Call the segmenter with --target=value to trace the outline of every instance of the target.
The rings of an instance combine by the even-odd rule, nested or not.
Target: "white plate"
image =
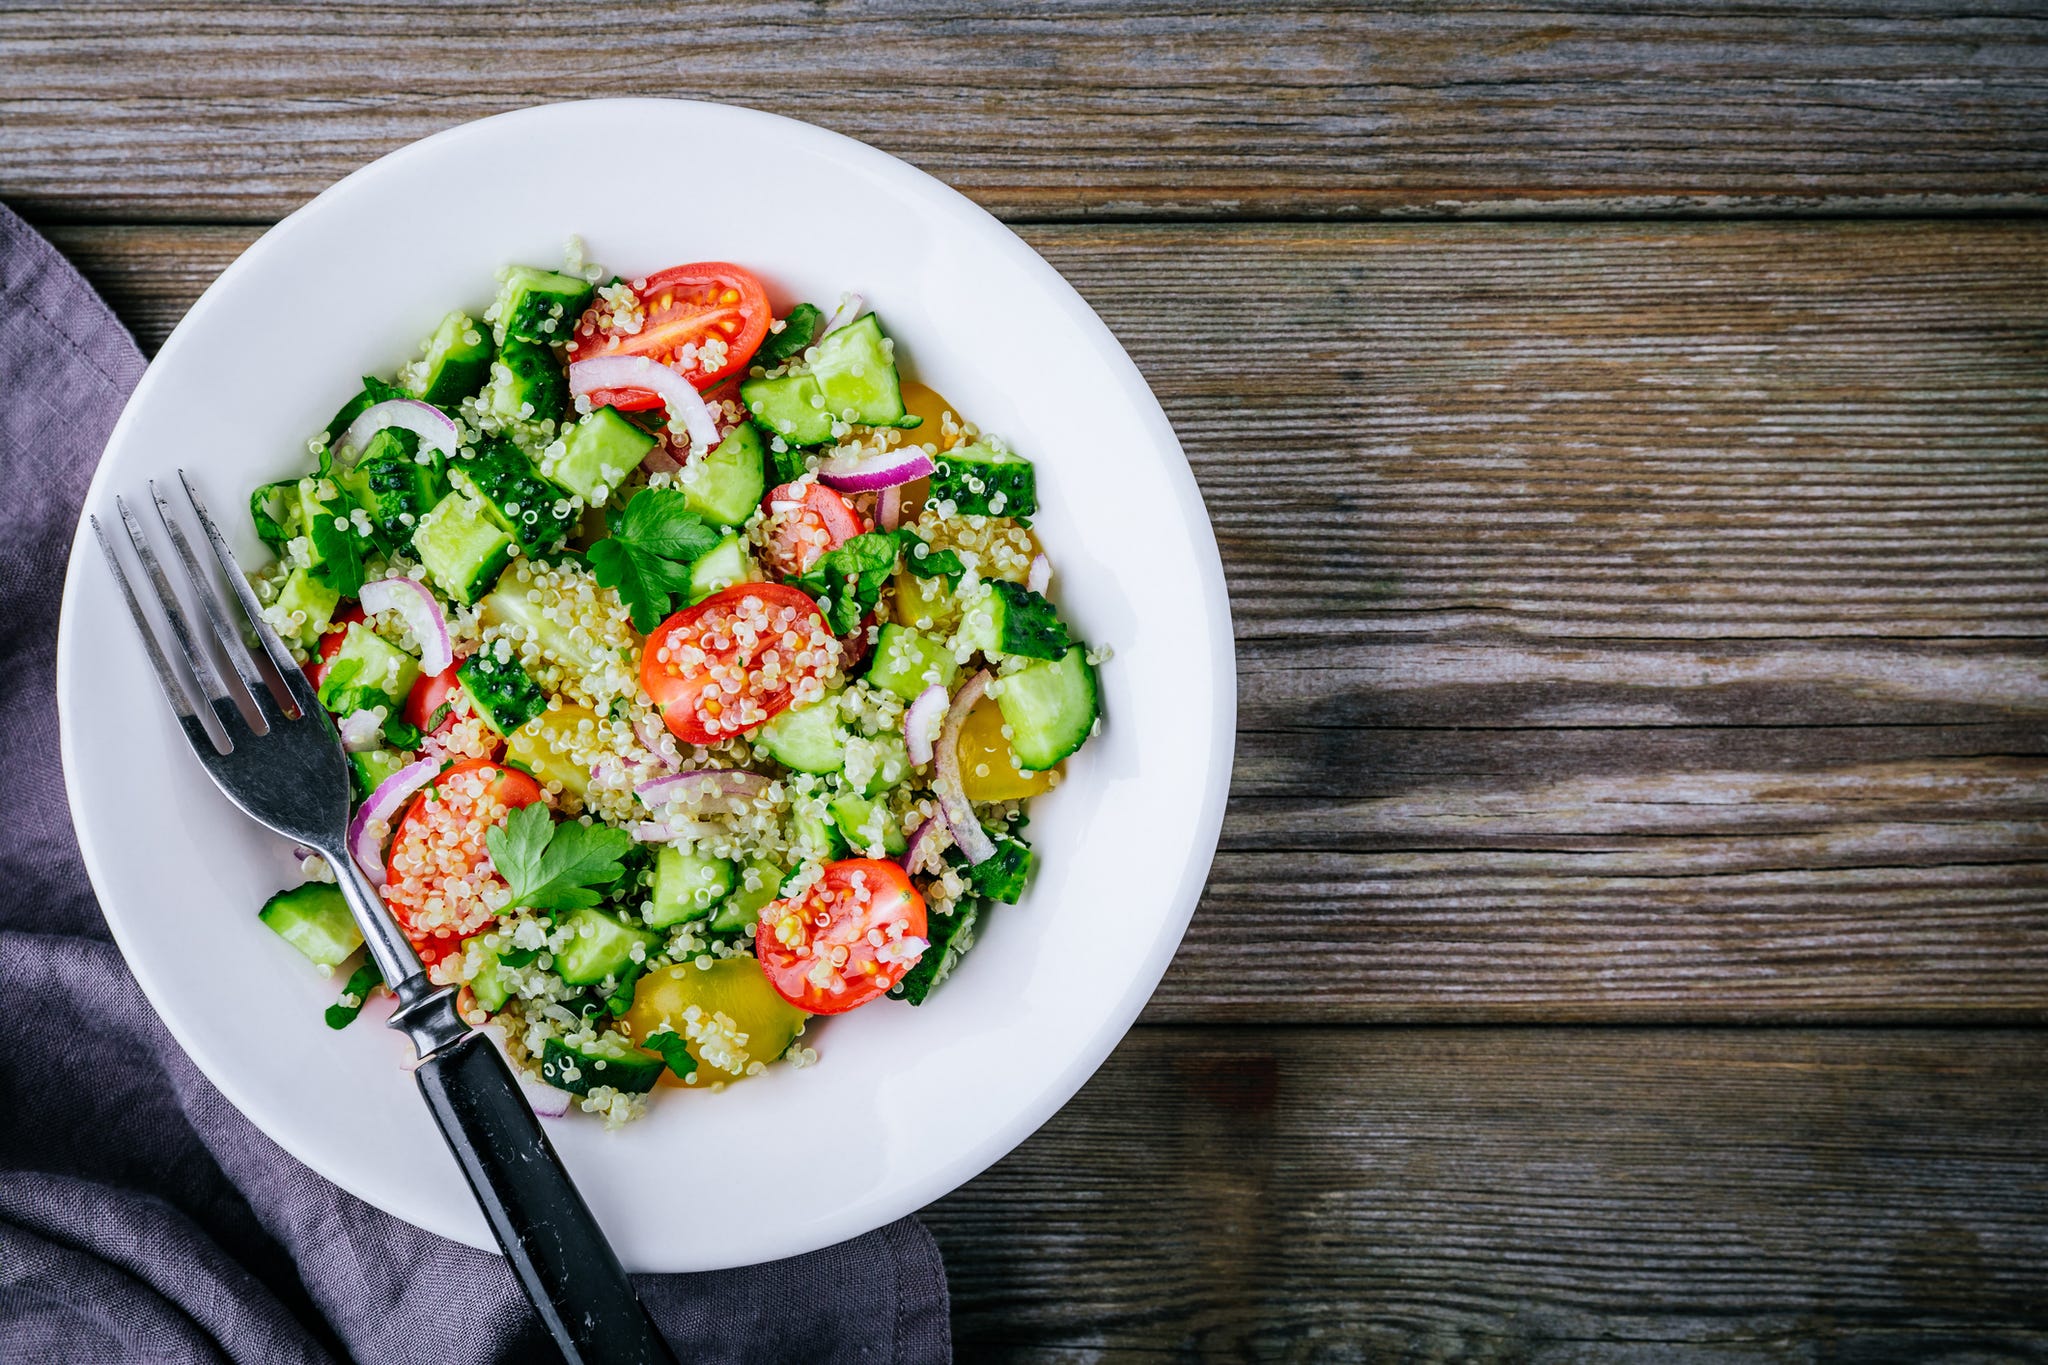
[[[549,1123],[555,1144],[631,1269],[697,1271],[778,1259],[857,1236],[943,1195],[998,1160],[1056,1111],[1113,1049],[1157,983],[1183,934],[1213,857],[1229,778],[1235,706],[1232,636],[1218,553],[1199,493],[1169,425],[1139,372],[1080,296],[1018,238],[961,195],[893,157],[813,126],[736,107],[622,99],[550,106],[490,118],[433,136],[356,172],[267,233],[208,289],[165,344],[120,418],[85,504],[108,521],[116,492],[146,502],[145,481],[187,467],[251,563],[262,555],[241,509],[251,487],[304,469],[303,439],[357,389],[357,375],[392,372],[450,306],[484,307],[502,263],[559,264],[567,237],[581,234],[593,259],[630,276],[685,260],[732,259],[760,272],[779,305],[861,291],[887,324],[912,372],[1040,466],[1040,531],[1056,569],[1053,593],[1081,638],[1108,646],[1104,732],[1070,763],[1066,783],[1031,807],[1041,870],[1022,905],[1000,908],[957,974],[921,1008],[882,1002],[813,1029],[816,1068],[780,1068],[715,1095],[662,1091],[644,1119],[612,1133],[582,1114]],[[298,879],[286,847],[232,810],[184,749],[88,532],[75,539],[60,628],[58,691],[68,789],[83,857],[115,937],[144,991],[186,1051],[234,1104],[294,1156],[356,1195],[418,1226],[481,1247],[490,1236],[405,1071],[403,1039],[373,1025],[332,1033],[321,1018],[337,989],[253,918],[264,897]]]

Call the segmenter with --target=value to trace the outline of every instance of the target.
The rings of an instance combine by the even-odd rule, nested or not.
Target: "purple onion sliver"
[[[913,762],[920,767],[933,762],[936,742],[945,727],[947,711],[947,696],[944,686],[935,683],[920,693],[905,710],[902,725],[906,747]]]
[[[399,810],[416,792],[434,779],[441,772],[442,760],[436,757],[427,757],[401,768],[373,790],[351,819],[347,833],[347,846],[358,866],[373,885],[382,887],[386,880],[380,839],[371,837],[369,827],[374,822],[381,822],[388,829]]]
[[[905,448],[836,457],[822,465],[817,473],[820,481],[843,492],[875,492],[904,485],[929,476],[936,470],[932,456],[917,446]]]
[[[987,691],[994,678],[984,669],[966,683],[954,699],[935,751],[935,774],[933,784],[956,844],[971,863],[977,865],[994,856],[997,851],[992,841],[977,819],[966,796],[960,772],[957,748],[961,730],[969,713]]]
[[[1030,566],[1025,586],[1032,592],[1043,594],[1049,585],[1051,572],[1051,565],[1046,555],[1042,553],[1035,556]]]

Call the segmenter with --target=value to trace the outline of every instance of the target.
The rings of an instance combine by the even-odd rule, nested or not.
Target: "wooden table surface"
[[[944,177],[1012,223],[1080,288],[1131,350],[1178,428],[1219,533],[1238,631],[1241,719],[1232,803],[1206,900],[1143,1022],[1071,1105],[1011,1157],[925,1214],[948,1254],[963,1360],[1992,1360],[2048,1358],[2048,292],[2048,9],[1991,1],[1309,4],[728,2],[666,11],[612,4],[265,6],[0,5],[0,193],[79,260],[149,347],[259,230],[367,159],[457,121],[544,100],[624,93],[723,99],[795,115],[858,136]]]

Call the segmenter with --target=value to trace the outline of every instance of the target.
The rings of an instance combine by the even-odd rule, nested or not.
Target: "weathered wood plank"
[[[1718,212],[2048,204],[2048,31],[2038,13],[1985,0],[1640,4],[1594,10],[1559,2],[1202,6],[1168,0],[1088,0],[993,7],[938,0],[820,5],[791,0],[736,0],[719,6],[408,4],[345,7],[303,4],[11,5],[0,10],[0,194],[42,217],[209,220],[275,218],[379,153],[473,117],[548,100],[623,94],[717,98],[802,117],[892,150],[1011,216],[1122,213],[1199,215]]]
[[[2039,365],[2048,341],[2043,227],[1978,222],[1871,226],[1031,228],[1028,235],[1079,283],[1139,358],[1180,429],[1219,526],[1240,634],[1241,733],[1234,798],[1209,896],[1147,1017],[1156,1020],[2018,1020],[2048,1015],[2048,409]],[[76,227],[56,234],[152,344],[254,230]],[[1264,280],[1234,314],[1213,307],[1216,280]],[[1264,336],[1273,364],[1232,363],[1238,327]],[[1758,449],[1774,423],[1798,431],[1763,470]],[[1359,581],[1391,583],[1369,610],[1345,603]],[[1828,569],[1790,591],[1802,562]]]
[[[979,1361],[1766,1360],[2040,1359],[2048,1349],[2048,1081],[2039,1033],[1683,1032],[1602,1030],[1137,1030],[1073,1102],[1008,1160],[924,1213],[946,1252],[961,1358]]]

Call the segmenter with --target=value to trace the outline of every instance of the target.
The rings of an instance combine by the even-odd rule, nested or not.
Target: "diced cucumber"
[[[929,994],[954,968],[960,958],[974,945],[982,903],[973,899],[965,899],[956,903],[951,914],[931,914],[927,922],[928,947],[915,965],[889,993],[914,1005],[923,1004]]]
[[[450,407],[479,391],[489,377],[493,348],[484,328],[459,310],[446,314],[428,341],[421,361],[410,371],[408,391],[427,402]]]
[[[1046,770],[1077,750],[1089,736],[1099,713],[1099,692],[1094,668],[1087,662],[1084,649],[1076,644],[1059,660],[1037,662],[1001,678],[998,702],[1005,723],[1009,728],[1011,750],[1026,770]]]
[[[735,887],[724,903],[718,906],[709,927],[716,932],[732,932],[755,924],[762,908],[778,898],[785,871],[766,858],[754,858],[743,865],[736,874]]]
[[[488,437],[477,444],[475,457],[455,461],[449,473],[453,481],[484,504],[489,515],[528,552],[550,549],[561,544],[575,526],[578,514],[558,487],[543,478],[514,441]]]
[[[544,1044],[541,1072],[544,1083],[577,1095],[585,1095],[602,1086],[628,1093],[644,1093],[652,1089],[666,1064],[662,1059],[645,1052],[613,1034],[600,1034],[593,1042],[572,1046],[552,1037]]]
[[[787,443],[798,446],[820,445],[832,440],[833,413],[827,409],[825,398],[817,380],[810,373],[796,373],[770,378],[748,379],[740,387],[741,398],[755,418],[767,429],[782,436]]]
[[[685,493],[687,507],[720,526],[735,527],[742,525],[762,501],[766,488],[764,473],[764,446],[757,428],[744,420],[727,434],[711,452],[687,465],[677,477],[677,484]]]
[[[907,746],[899,734],[885,733],[858,742],[867,746],[873,760],[871,766],[863,765],[864,779],[856,785],[863,796],[875,796],[902,782],[910,774],[911,768]],[[845,775],[853,778],[855,766],[853,759],[854,746],[850,743]]]
[[[555,954],[555,971],[569,985],[597,985],[608,977],[620,979],[639,968],[631,950],[638,943],[649,954],[660,945],[660,936],[628,924],[611,912],[595,908],[582,908],[570,912],[559,922],[572,932],[564,947]]]
[[[935,506],[950,502],[956,515],[995,515],[1013,518],[1028,518],[1036,513],[1035,470],[1029,459],[978,444],[969,444],[937,455],[927,502]]]
[[[513,339],[506,341],[491,366],[491,377],[482,395],[483,406],[502,421],[540,422],[558,420],[569,407],[566,378],[552,351],[545,345]]]
[[[965,606],[958,639],[994,659],[1015,656],[1057,661],[1072,644],[1067,629],[1049,600],[1019,584],[1000,579],[986,579]]]
[[[494,583],[511,560],[515,542],[511,534],[493,520],[483,502],[456,490],[449,493],[414,527],[413,546],[421,562],[442,592],[459,603],[473,602]]]
[[[487,1012],[494,1014],[502,1010],[512,995],[512,988],[503,971],[503,965],[496,954],[492,954],[469,983],[469,989],[477,1004]]]
[[[487,723],[502,736],[508,736],[547,709],[547,697],[516,658],[500,660],[493,648],[485,648],[463,661],[457,668],[457,676],[472,705]]]
[[[418,659],[385,640],[362,621],[349,623],[338,651],[329,662],[317,692],[321,705],[340,716],[379,705],[393,712],[401,707],[419,675]]]
[[[379,544],[387,550],[401,548],[409,541],[414,525],[449,491],[440,455],[433,455],[424,465],[417,459],[418,439],[413,432],[388,427],[377,432],[351,462],[335,464],[333,479],[362,507],[372,523]]]
[[[721,589],[735,583],[755,581],[762,576],[749,551],[744,536],[735,531],[727,533],[714,548],[692,563],[688,601],[693,604]]]
[[[792,822],[793,842],[809,856],[823,860],[835,860],[847,856],[848,850],[844,837],[831,819],[814,815],[805,810],[795,813]]]
[[[389,749],[379,749],[349,754],[355,791],[359,800],[365,800],[385,781],[412,761],[413,755]]]
[[[825,400],[825,412],[844,420],[871,426],[893,426],[902,423],[906,417],[897,368],[885,344],[878,318],[870,312],[818,341],[810,369]]]
[[[899,857],[907,851],[907,842],[898,820],[885,808],[863,796],[848,792],[835,797],[828,806],[832,819],[852,850],[862,856],[869,856],[878,842],[888,857]]]
[[[259,919],[312,962],[327,968],[337,967],[360,948],[364,940],[339,889],[331,883],[311,882],[272,896],[259,911]]]
[[[364,579],[362,556],[363,537],[352,521],[353,501],[330,479],[313,476],[299,480],[299,518],[307,540],[309,557],[305,567],[312,577],[343,597],[354,597],[360,592]]]
[[[533,595],[532,582],[522,582],[520,571],[507,574],[481,604],[484,623],[516,626],[537,646],[544,657],[575,674],[596,674],[613,660],[587,631],[577,632],[559,620],[549,618]]]
[[[330,627],[333,615],[339,604],[340,596],[335,590],[314,578],[309,570],[303,567],[294,567],[281,585],[275,604],[283,614],[304,613],[304,620],[292,633],[292,638],[303,647],[311,648]]]
[[[501,338],[514,338],[528,342],[567,342],[576,322],[594,295],[594,286],[580,278],[526,266],[512,266],[501,272],[499,291],[490,313]]]
[[[657,856],[650,896],[651,906],[643,918],[650,928],[665,928],[708,914],[733,891],[736,881],[735,864],[725,859],[681,851],[672,845],[663,845]]]
[[[582,497],[588,504],[599,505],[642,462],[657,443],[656,438],[629,421],[609,405],[582,417],[567,434],[560,454],[542,457],[541,472],[560,486]]]
[[[894,693],[906,701],[911,701],[934,684],[942,685],[950,694],[958,680],[959,667],[953,652],[943,641],[916,629],[893,623],[882,625],[876,640],[873,657],[866,676],[870,684]]]
[[[811,705],[791,708],[771,719],[755,733],[754,743],[786,766],[799,771],[823,775],[839,771],[843,765],[848,732],[840,719],[835,696]]]

